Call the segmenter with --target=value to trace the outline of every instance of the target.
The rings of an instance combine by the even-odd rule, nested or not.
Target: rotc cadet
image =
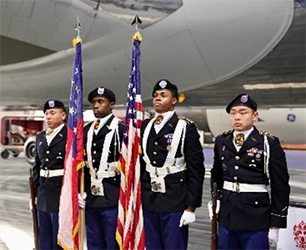
[[[286,219],[289,202],[289,196],[290,188],[288,183],[289,179],[285,155],[277,137],[271,135],[266,132],[259,132],[253,124],[258,117],[257,106],[256,102],[247,94],[240,94],[228,104],[226,110],[229,115],[233,130],[224,133],[218,136],[215,143],[214,152],[214,163],[211,172],[211,179],[212,183],[216,182],[220,193],[221,204],[218,216],[219,224],[218,249],[269,249],[269,245],[275,247],[278,240],[278,229],[286,227]],[[268,183],[270,178],[271,201],[267,189]]]
[[[85,190],[87,194],[86,201],[85,219],[87,238],[87,246],[89,250],[94,249],[119,249],[115,236],[117,224],[117,210],[119,197],[120,177],[117,168],[122,138],[123,128],[123,124],[118,118],[113,115],[112,111],[116,101],[115,94],[109,89],[102,87],[98,87],[89,93],[88,100],[92,105],[93,113],[97,119],[84,127],[84,134],[87,168],[85,168]]]
[[[141,176],[142,186],[142,202],[144,213],[144,220],[146,243],[146,249],[187,249],[188,239],[188,224],[195,222],[195,209],[201,205],[202,195],[202,189],[204,177],[204,160],[203,151],[199,139],[199,135],[195,123],[183,117],[178,117],[174,110],[175,105],[178,99],[178,87],[167,80],[160,80],[155,85],[153,91],[153,105],[156,113],[154,118],[143,121],[141,132],[142,136],[142,160],[141,164],[142,172]]]
[[[64,104],[58,100],[51,99],[46,102],[43,109],[45,116],[45,121],[48,129],[37,135],[35,150],[35,161],[33,167],[33,178],[37,196],[37,210],[39,238],[39,246],[41,250],[46,249],[62,249],[57,243],[58,221],[59,201],[62,182],[65,154],[67,129],[65,124],[66,114]]]

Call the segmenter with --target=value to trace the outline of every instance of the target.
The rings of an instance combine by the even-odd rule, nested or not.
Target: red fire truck
[[[4,159],[8,158],[10,154],[14,157],[18,156],[20,152],[24,151],[25,156],[28,162],[32,164],[34,160],[35,140],[37,133],[41,132],[44,128],[44,115],[42,111],[30,110],[20,110],[16,111],[4,110],[0,112],[0,122],[1,126],[0,133],[0,139],[1,157]]]

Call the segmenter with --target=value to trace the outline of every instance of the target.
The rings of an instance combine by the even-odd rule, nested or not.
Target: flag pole
[[[80,218],[79,237],[79,250],[83,250],[84,248],[84,208],[80,208]],[[73,42],[74,48],[76,44],[77,43],[81,40],[80,31],[80,30],[82,26],[80,22],[78,15],[77,18],[77,22],[75,28],[77,35]],[[80,176],[80,181],[79,185],[80,189],[80,195],[83,200],[84,196],[84,169],[83,167],[79,170],[81,171]]]

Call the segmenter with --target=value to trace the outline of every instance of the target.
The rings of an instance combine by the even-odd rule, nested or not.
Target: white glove
[[[212,201],[209,201],[207,205],[209,214],[210,221],[211,220],[213,219],[213,212],[212,205],[213,207]],[[220,209],[220,200],[217,200],[216,203],[216,214],[218,214]]]
[[[279,236],[279,229],[277,228],[273,229],[270,229],[269,232],[268,236],[269,240],[269,243],[270,247],[276,247],[277,245],[278,240]]]
[[[78,197],[78,204],[79,208],[85,209],[83,208],[85,208],[86,200],[85,202],[87,195],[86,193],[84,193],[83,198],[82,198],[79,192]]]
[[[29,204],[29,208],[31,212],[33,208],[32,205],[32,201],[30,197]],[[37,197],[35,197],[35,206],[37,203]]]
[[[195,220],[195,213],[193,212],[187,211],[185,210],[180,220],[179,228],[180,227],[184,226],[182,225],[187,225],[194,222]]]

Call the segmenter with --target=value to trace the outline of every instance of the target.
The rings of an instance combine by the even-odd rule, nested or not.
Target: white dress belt
[[[40,171],[40,176],[42,177],[49,178],[59,176],[63,176],[63,174],[64,170],[62,169],[51,170],[47,169],[48,170],[42,169]]]
[[[150,174],[150,176],[165,176],[169,174],[172,174],[180,172],[186,170],[186,165],[184,157],[180,157],[182,158],[175,158],[176,162],[175,165],[168,165],[167,167],[166,163],[163,167],[154,167],[150,164],[146,164],[146,172],[147,170]]]
[[[116,161],[117,162],[107,163],[107,169],[104,170],[100,169],[102,170],[98,169],[100,170],[96,173],[96,178],[100,179],[103,178],[107,178],[114,177],[118,175],[119,175],[118,168],[118,162]],[[102,167],[101,165],[100,168]],[[92,174],[94,174],[93,172]]]
[[[225,181],[224,180],[223,189],[230,191],[239,193],[242,192],[267,192],[267,185],[263,184],[251,184],[235,182]]]

